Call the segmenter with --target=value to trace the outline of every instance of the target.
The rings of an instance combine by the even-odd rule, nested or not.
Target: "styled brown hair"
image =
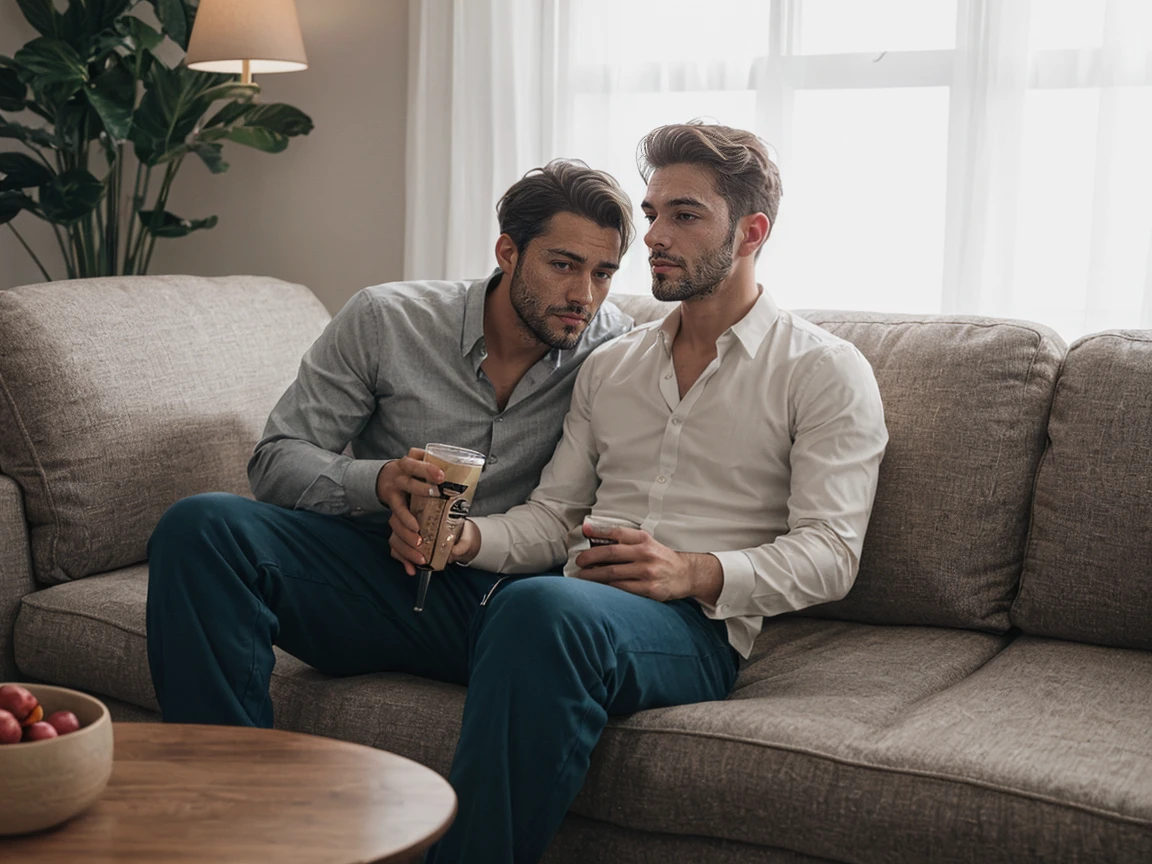
[[[612,176],[605,172],[592,169],[580,160],[556,159],[541,168],[533,169],[508,189],[497,205],[497,212],[501,234],[508,234],[522,254],[530,241],[546,231],[553,216],[564,211],[588,219],[600,226],[616,230],[620,236],[620,251],[621,257],[632,241],[634,233],[631,217],[632,207],[630,199]]]
[[[764,213],[770,221],[769,234],[775,224],[782,190],[779,170],[769,157],[766,144],[753,133],[725,126],[693,121],[685,124],[675,124],[658,127],[643,138],[638,147],[637,160],[639,171],[647,183],[656,169],[676,164],[700,165],[711,169],[715,178],[717,192],[727,202],[732,230],[741,217],[760,212]]]

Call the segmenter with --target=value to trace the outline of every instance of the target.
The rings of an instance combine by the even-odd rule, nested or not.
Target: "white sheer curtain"
[[[1103,328],[1152,328],[1152,3],[1143,0],[715,0],[412,0],[406,273],[415,279],[481,274],[491,267],[495,200],[523,172],[556,156],[577,157],[615,174],[638,204],[644,191],[633,160],[639,138],[655,125],[701,117],[754,130],[773,146],[783,175],[784,196],[775,230],[759,266],[761,279],[783,306],[925,313],[954,312],[1024,318],[1050,324],[1068,339]],[[625,293],[645,293],[649,282],[639,240],[613,287]]]

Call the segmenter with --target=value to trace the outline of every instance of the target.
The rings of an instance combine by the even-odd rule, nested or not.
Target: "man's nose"
[[[592,284],[592,275],[586,273],[573,280],[569,287],[566,297],[569,303],[576,305],[581,305],[585,306],[590,305],[593,299]]]
[[[667,244],[667,240],[664,229],[659,219],[655,219],[651,224],[644,237],[645,244],[651,249],[666,248]]]

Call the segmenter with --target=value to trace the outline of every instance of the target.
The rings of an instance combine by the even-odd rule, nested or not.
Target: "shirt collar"
[[[734,337],[740,343],[749,357],[755,357],[765,337],[779,316],[779,309],[768,293],[760,285],[760,295],[747,314],[724,332],[718,340],[718,346]],[[668,314],[658,328],[659,341],[666,354],[670,356],[672,343],[680,328],[682,311],[682,303]]]
[[[484,335],[484,319],[485,299],[489,290],[494,287],[503,272],[497,267],[490,276],[473,281],[467,290],[461,340],[461,354],[468,357]]]

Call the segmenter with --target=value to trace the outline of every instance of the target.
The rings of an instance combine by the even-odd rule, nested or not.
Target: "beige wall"
[[[312,116],[316,126],[310,136],[294,139],[286,152],[269,155],[226,142],[224,156],[232,168],[223,175],[211,175],[196,158],[185,161],[167,208],[192,219],[217,213],[218,227],[180,239],[159,241],[150,273],[241,274],[270,275],[308,285],[334,313],[359,287],[402,278],[404,236],[404,164],[408,25],[407,0],[297,0],[310,68],[304,72],[258,77],[264,102],[290,102]],[[42,279],[6,228],[0,228],[0,289]],[[0,54],[11,54],[32,35],[14,3],[0,3]],[[16,222],[55,275],[61,275],[53,240],[24,214]]]

